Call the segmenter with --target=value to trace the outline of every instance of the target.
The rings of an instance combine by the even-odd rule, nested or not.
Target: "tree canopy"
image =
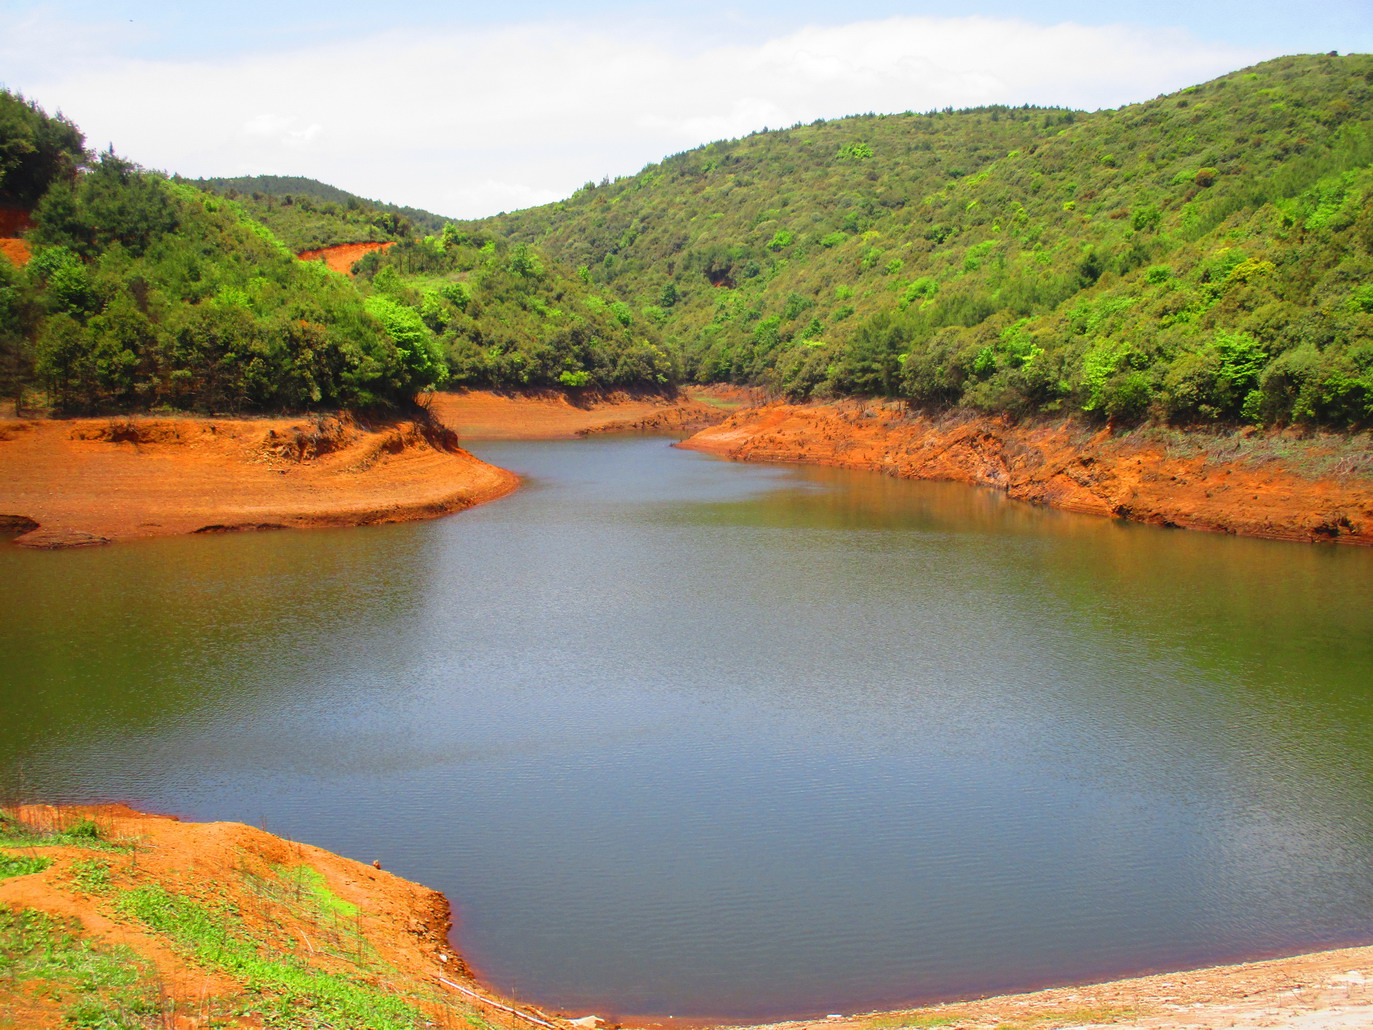
[[[758,384],[798,397],[870,394],[1012,412],[1074,412],[1091,418],[1159,418],[1182,423],[1307,422],[1347,427],[1373,418],[1373,56],[1285,57],[1144,103],[1098,112],[1006,107],[838,119],[756,134],[678,154],[613,183],[586,186],[567,201],[488,219],[469,228],[545,249],[638,316],[655,321],[690,378]]]

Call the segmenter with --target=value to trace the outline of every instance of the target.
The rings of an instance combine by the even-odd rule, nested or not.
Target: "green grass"
[[[925,1013],[891,1014],[870,1018],[868,1025],[876,1030],[926,1030],[930,1028],[945,1027],[967,1018],[965,1014],[954,1011],[935,1014]]]
[[[0,811],[0,847],[73,846],[106,851],[128,851],[133,849],[133,842],[107,839],[104,830],[91,819],[83,819],[69,825],[54,827],[37,826],[19,819],[11,813]]]
[[[159,999],[153,972],[126,948],[103,948],[79,938],[74,931],[75,925],[32,910],[16,910],[0,906],[0,978],[12,983],[33,985],[58,1003],[68,1024],[86,1030],[145,1030],[162,1025]]]
[[[103,893],[109,891],[111,867],[109,863],[96,860],[77,860],[72,863],[70,867],[72,881],[81,889],[89,893]]]
[[[331,891],[323,874],[313,867],[304,864],[294,867],[274,867],[286,889],[294,890],[296,903],[305,903],[321,914],[338,919],[356,920],[359,914],[357,906],[340,898]]]
[[[51,859],[45,857],[12,855],[0,850],[0,880],[11,877],[20,876],[42,871],[51,864]]]
[[[302,864],[297,866],[273,866],[270,873],[263,874],[247,869],[241,870],[245,887],[257,896],[273,904],[288,908],[296,917],[312,924],[309,947],[380,972],[384,971],[372,946],[359,927],[359,907],[340,898],[331,891],[323,875],[311,866]]]
[[[1189,430],[1160,426],[1146,426],[1121,435],[1123,440],[1134,440],[1160,447],[1167,457],[1177,459],[1201,459],[1209,465],[1224,467],[1242,465],[1256,468],[1277,465],[1309,479],[1365,479],[1373,476],[1373,436],[1368,433],[1340,434],[1313,432],[1299,436],[1279,433]]]
[[[370,987],[347,976],[312,968],[293,955],[284,955],[277,944],[255,938],[234,909],[226,905],[211,906],[168,891],[157,885],[146,885],[123,892],[115,904],[124,913],[133,916],[202,963],[243,981],[249,993],[264,995],[254,1011],[266,1027],[295,1028],[353,1027],[371,1030],[413,1030],[427,1022],[415,1008],[393,995]]]

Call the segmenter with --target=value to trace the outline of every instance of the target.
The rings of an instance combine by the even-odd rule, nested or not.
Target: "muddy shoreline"
[[[1004,417],[952,413],[938,416],[913,412],[900,403],[846,401],[811,405],[774,404],[738,412],[678,445],[742,461],[799,462],[876,471],[904,478],[947,480],[994,487],[1016,499],[1075,512],[1157,525],[1278,540],[1373,545],[1373,442],[1367,434],[1355,436],[1249,432],[1217,436],[1146,429],[1126,433],[1064,420],[1011,420]]]

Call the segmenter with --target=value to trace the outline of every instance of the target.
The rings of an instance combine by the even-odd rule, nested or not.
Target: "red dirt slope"
[[[134,891],[163,891],[217,911],[229,905],[226,926],[241,921],[242,932],[270,946],[258,952],[326,976],[341,977],[411,1003],[431,1026],[453,1029],[478,1025],[535,1030],[534,1020],[512,1017],[490,993],[475,983],[449,942],[450,908],[443,895],[374,867],[233,822],[193,823],[139,813],[120,805],[56,808],[35,805],[9,809],[6,827],[57,833],[88,818],[99,832],[85,847],[85,839],[9,848],[10,852],[52,861],[46,870],[0,879],[0,909],[37,911],[75,928],[76,935],[100,949],[126,947],[151,967],[157,1015],[117,1025],[191,1028],[284,1026],[280,1012],[271,1021],[262,1019],[292,1000],[268,980],[257,980],[209,957],[190,957],[168,937],[117,903]],[[11,976],[0,978],[0,1026],[58,1029],[74,1022],[64,1003],[73,985]],[[323,1015],[310,1026],[340,1026],[335,1017]],[[453,991],[440,980],[459,984],[467,993]]]
[[[393,246],[394,242],[367,242],[361,243],[341,244],[323,248],[303,251],[298,253],[297,257],[304,261],[321,260],[331,269],[342,274],[350,275],[353,264],[366,254],[375,251],[383,251]]]
[[[19,237],[32,226],[29,210],[19,208],[0,206],[0,254],[17,266],[24,266],[32,255],[28,242]]]
[[[15,542],[25,546],[51,548],[104,543],[119,539],[241,529],[364,525],[435,517],[505,495],[518,485],[515,475],[480,461],[457,446],[457,437],[445,427],[404,421],[365,426],[331,415],[312,419],[110,418],[67,420],[0,420],[0,527],[28,531]]]

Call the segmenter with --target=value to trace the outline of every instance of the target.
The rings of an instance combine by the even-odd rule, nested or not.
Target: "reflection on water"
[[[1369,939],[1373,887],[1373,554],[1167,531],[1029,508],[984,490],[838,471],[729,464],[641,439],[479,445],[482,456],[530,477],[513,497],[439,522],[374,529],[158,541],[95,552],[40,554],[0,549],[11,617],[0,628],[3,782],[54,798],[114,797],[199,818],[234,818],[368,860],[445,891],[459,906],[459,944],[496,985],[560,1009],[753,1017],[823,1012],[1085,979]]]

